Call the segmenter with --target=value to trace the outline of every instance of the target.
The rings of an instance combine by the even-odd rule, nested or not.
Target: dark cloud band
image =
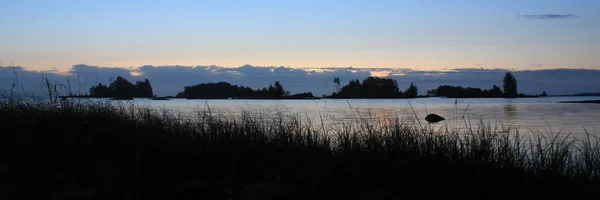
[[[578,16],[570,14],[544,14],[540,15],[516,15],[519,17],[529,19],[535,19],[548,20],[567,19],[577,18]]]
[[[132,81],[143,80],[147,77],[151,82],[156,95],[174,95],[186,86],[202,83],[225,81],[235,84],[258,88],[267,86],[278,80],[292,93],[311,92],[316,95],[329,94],[337,89],[332,79],[337,76],[343,85],[353,79],[362,80],[372,74],[387,75],[397,81],[400,88],[407,88],[413,81],[418,87],[419,93],[424,94],[427,90],[436,88],[440,85],[457,85],[471,87],[490,88],[494,85],[502,86],[502,78],[507,69],[464,68],[435,71],[431,70],[425,71],[397,68],[326,68],[304,69],[285,67],[263,67],[247,65],[233,68],[214,66],[145,66],[134,68],[113,68],[84,65],[74,65],[67,75],[54,72],[44,72],[43,75],[55,84],[69,85],[75,93],[86,92],[92,86],[100,82],[106,84],[120,76]],[[600,70],[576,69],[547,69],[541,70],[513,71],[519,83],[519,91],[528,94],[537,94],[544,90],[551,94],[568,94],[588,92],[597,92],[600,84]],[[20,90],[22,89],[44,94],[44,80],[42,80],[42,72],[32,71],[19,67],[0,67],[0,90],[13,88],[13,84]],[[531,63],[530,66],[543,66],[539,63]]]

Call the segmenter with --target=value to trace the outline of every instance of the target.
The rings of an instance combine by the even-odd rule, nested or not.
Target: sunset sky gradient
[[[78,63],[106,67],[135,67],[145,65],[216,65],[228,67],[238,67],[244,65],[306,67],[407,68],[425,70],[438,70],[454,68],[554,69],[567,68],[600,69],[600,0],[501,0],[496,1],[470,0],[402,0],[378,1],[274,0],[253,1],[243,0],[206,0],[172,1],[146,0],[142,1],[120,0],[1,0],[2,16],[0,20],[0,66],[16,65],[33,70],[57,69],[65,72]]]

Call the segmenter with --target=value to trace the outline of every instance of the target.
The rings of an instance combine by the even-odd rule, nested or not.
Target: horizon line
[[[69,74],[71,69],[76,66],[82,66],[104,68],[123,69],[131,71],[134,71],[143,67],[186,67],[191,68],[202,67],[207,68],[211,67],[224,68],[230,68],[232,69],[245,67],[268,68],[274,69],[276,68],[299,69],[307,71],[313,69],[349,69],[372,70],[403,70],[427,72],[449,72],[468,69],[483,70],[501,70],[518,72],[519,71],[531,71],[554,70],[594,70],[600,71],[600,69],[592,68],[578,68],[560,67],[552,68],[530,69],[500,68],[488,68],[480,66],[478,67],[457,67],[453,68],[431,69],[410,68],[398,67],[353,67],[355,66],[339,67],[330,66],[328,67],[298,67],[279,65],[280,66],[272,65],[258,65],[246,64],[239,66],[227,66],[211,64],[213,65],[182,65],[178,64],[166,65],[156,65],[148,64],[136,66],[129,66],[125,67],[121,66],[102,66],[78,63],[80,64],[72,64],[66,71],[58,70],[57,67],[50,67],[50,69],[32,69],[32,67],[11,64],[5,66],[0,63],[0,67],[5,68],[15,67],[20,68],[26,71],[39,72],[58,73],[60,74],[65,73]]]

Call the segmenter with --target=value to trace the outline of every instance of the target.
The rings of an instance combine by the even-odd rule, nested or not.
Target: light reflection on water
[[[522,132],[528,132],[532,130],[555,133],[559,131],[576,134],[589,133],[600,133],[600,124],[598,120],[600,116],[600,104],[568,103],[556,103],[560,101],[589,100],[600,99],[600,97],[547,97],[543,98],[521,98],[515,99],[493,98],[481,98],[459,99],[437,98],[399,99],[331,99],[309,100],[197,100],[175,99],[164,101],[154,101],[146,99],[137,99],[132,103],[158,108],[164,108],[185,114],[190,114],[195,112],[209,109],[214,114],[226,116],[239,116],[242,110],[263,114],[263,118],[280,113],[285,115],[294,114],[311,119],[313,124],[323,122],[330,125],[351,124],[354,119],[364,119],[376,123],[382,123],[391,118],[424,125],[428,123],[423,118],[429,113],[435,113],[445,117],[445,121],[432,125],[437,128],[448,126],[458,128],[471,125],[480,121],[498,128],[516,127]],[[416,114],[418,121],[413,121]]]

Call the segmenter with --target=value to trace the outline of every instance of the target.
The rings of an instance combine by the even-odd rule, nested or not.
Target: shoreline
[[[536,97],[518,97],[514,98],[498,97],[433,97],[421,96],[413,98],[349,98],[340,98],[322,97],[302,98],[298,97],[270,98],[209,98],[211,97],[203,98],[188,98],[165,96],[167,97],[141,97],[125,98],[103,97],[77,96],[60,96],[61,99],[97,99],[124,100],[146,99],[155,100],[170,100],[174,99],[197,100],[305,100],[338,99],[360,99],[371,100],[384,99],[388,100],[393,99],[401,100],[408,99],[422,99],[431,98],[454,99],[517,99],[542,98],[563,97],[565,96],[558,96]],[[600,99],[596,100],[592,100],[570,101],[559,101],[556,103],[600,103]],[[568,96],[571,97],[576,97],[574,96]]]
[[[558,103],[589,103],[600,104],[600,100],[585,100],[581,101],[561,101]]]

